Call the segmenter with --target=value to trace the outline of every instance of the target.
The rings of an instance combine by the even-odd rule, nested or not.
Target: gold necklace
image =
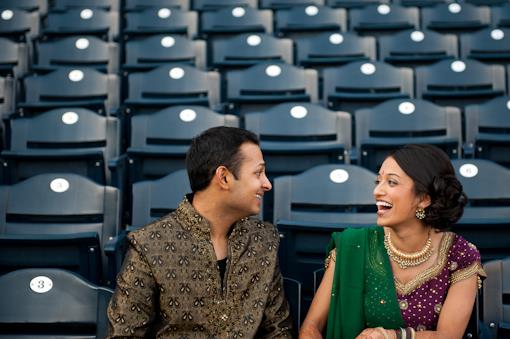
[[[426,243],[424,247],[417,252],[411,253],[406,253],[396,248],[391,241],[390,232],[387,232],[384,237],[384,245],[387,251],[388,256],[403,269],[410,267],[414,267],[419,265],[427,261],[431,256],[433,252],[432,239],[431,240],[430,229],[429,231],[428,238]]]

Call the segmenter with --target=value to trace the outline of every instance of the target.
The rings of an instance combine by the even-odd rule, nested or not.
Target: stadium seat
[[[495,9],[491,11],[491,18],[492,26],[495,27],[510,27],[510,3],[505,2],[503,5],[493,8]]]
[[[206,42],[201,40],[192,40],[180,35],[155,35],[137,39],[131,39],[125,42],[125,60],[121,68],[126,72],[139,71],[147,71],[169,63],[177,63],[186,64],[204,70],[206,63]]]
[[[211,45],[216,39],[230,37],[242,33],[273,33],[273,13],[269,10],[260,10],[256,8],[248,7],[241,7],[237,7],[223,8],[216,11],[211,11],[202,13],[201,18],[200,32],[207,40]]]
[[[120,232],[120,193],[116,188],[99,185],[82,176],[71,174],[60,173],[58,174],[40,174],[13,185],[0,187],[0,274],[23,268],[61,268],[73,271],[94,283],[111,284],[121,261],[116,256],[117,237]]]
[[[466,140],[468,155],[493,161],[510,168],[510,96],[500,96],[483,104],[477,105],[470,105],[466,107],[465,112]]]
[[[340,66],[353,61],[376,61],[376,40],[372,37],[360,37],[356,34],[348,32],[342,33],[326,33],[319,33],[313,36],[300,38],[295,39],[296,49],[296,64],[303,67],[320,70],[326,67]]]
[[[117,39],[119,31],[119,17],[118,12],[110,12],[103,9],[95,8],[76,8],[61,12],[49,12],[48,16],[43,20],[42,31],[42,35],[48,39],[70,35],[92,35],[97,36],[106,41],[113,41]]]
[[[507,299],[510,294],[510,257],[502,259],[488,262],[484,264],[484,270],[488,274],[483,284],[483,322],[488,332],[487,338],[506,338],[510,336],[510,330],[509,326],[510,322],[510,301]]]
[[[289,303],[290,311],[290,315],[293,322],[293,336],[297,337],[304,314],[302,314],[302,284],[297,280],[287,277],[283,277],[283,285],[286,297]]]
[[[441,4],[448,3],[451,1],[447,0],[396,0],[392,2],[400,5],[408,7],[430,7],[435,6]]]
[[[92,109],[104,115],[115,113],[119,106],[119,80],[116,74],[105,74],[92,68],[60,68],[52,72],[44,75],[33,75],[26,77],[21,81],[24,91],[24,99],[18,103],[18,113],[22,115],[45,111],[52,108],[65,107],[79,107]]]
[[[334,112],[316,104],[306,103],[281,103],[262,112],[246,114],[245,119],[245,128],[252,131],[258,135],[260,140],[260,145],[266,161],[266,172],[270,178],[282,175],[296,174],[321,164],[349,162],[349,154],[351,146],[351,115],[345,112]]]
[[[220,101],[220,80],[219,73],[215,72],[205,72],[191,66],[183,65],[164,65],[147,72],[137,72],[129,74],[127,79],[128,93],[127,99],[124,102],[127,108],[125,112],[133,115],[150,112],[170,106],[177,105],[197,105],[208,106],[213,109],[218,109]]]
[[[212,56],[209,64],[212,67],[224,71],[247,68],[261,62],[285,62],[289,64],[293,64],[293,41],[289,39],[279,38],[266,34],[245,33],[229,38],[216,40],[213,44],[212,49]]]
[[[149,9],[154,8],[158,8],[179,9],[183,11],[188,11],[190,8],[190,0],[124,0],[124,6],[123,8],[125,12],[140,11]]]
[[[318,165],[299,175],[278,177],[274,182],[275,203],[274,208],[274,222],[280,233],[280,263],[283,275],[301,281],[303,285],[304,310],[306,310],[313,296],[313,272],[323,266],[326,250],[332,232],[341,231],[347,227],[360,227],[376,225],[376,208],[373,196],[373,184],[376,174],[364,168],[353,165]]]
[[[120,155],[120,125],[117,118],[101,116],[92,111],[81,108],[59,108],[32,117],[12,119],[10,121],[10,148],[1,152],[3,179],[5,183],[12,184],[38,174],[55,172],[72,173],[83,175],[101,184],[111,184],[109,171],[107,167],[109,160]]]
[[[51,12],[66,11],[72,9],[81,9],[86,8],[95,9],[99,9],[107,11],[120,12],[120,4],[121,0],[81,0],[78,2],[74,0],[51,0],[52,4],[51,8]]]
[[[457,107],[441,107],[427,101],[416,99],[393,99],[368,109],[360,109],[355,112],[356,130],[356,145],[358,152],[358,163],[376,173],[384,160],[391,151],[403,145],[412,143],[425,144],[433,144],[441,148],[452,158],[459,158],[461,154],[462,137],[461,112]]]
[[[326,0],[326,5],[335,8],[346,8],[344,9],[360,8],[372,5],[376,5],[386,3],[384,4],[388,4],[391,2],[388,0],[379,0],[381,1],[375,0]]]
[[[356,109],[373,106],[388,99],[413,97],[413,73],[411,69],[401,68],[397,68],[389,64],[381,62],[374,62],[356,61],[337,68],[326,68],[323,72],[324,81],[323,88],[323,97],[324,105],[332,109],[347,111],[353,113]]]
[[[226,74],[227,87],[226,100],[229,103],[227,108],[228,112],[242,116],[247,113],[264,110],[277,103],[294,101],[315,103],[318,99],[318,78],[317,71],[310,69],[303,69],[283,63],[275,64],[263,62],[244,70],[237,70],[231,71]]]
[[[147,180],[134,183],[132,187],[132,214],[131,225],[127,227],[129,231],[137,229],[158,219],[175,210],[183,199],[185,195],[191,192],[188,176],[185,169],[179,169],[157,180]]]
[[[46,15],[48,11],[48,0],[3,0],[0,4],[0,8],[15,8],[20,9],[24,11],[31,12],[38,12],[42,16]]]
[[[119,47],[117,43],[110,42],[106,42],[94,36],[72,36],[50,41],[37,41],[35,46],[37,58],[31,68],[34,71],[43,73],[55,70],[60,67],[92,67],[106,73],[118,73],[119,67]]]
[[[196,12],[183,10],[175,8],[160,7],[156,8],[149,8],[142,10],[129,12],[125,14],[125,26],[123,32],[124,41],[128,41],[134,36],[147,36],[159,34],[182,35],[192,38],[196,36],[198,29],[198,16]]]
[[[380,36],[394,33],[398,31],[410,29],[418,29],[420,25],[419,18],[419,12],[418,8],[411,8],[387,4],[375,4],[361,8],[357,8],[349,10],[349,29],[356,32],[360,35]]]
[[[0,277],[0,297],[3,306],[0,312],[0,338],[4,339],[9,338],[17,339],[28,338],[36,339],[53,338],[105,338],[107,330],[107,307],[112,294],[112,290],[94,285],[73,273],[64,270],[39,268],[18,270]]]
[[[211,11],[216,11],[224,8],[239,7],[247,7],[258,8],[258,0],[193,0],[193,10],[200,12]]]
[[[462,58],[471,58],[485,63],[498,64],[510,64],[510,48],[508,47],[510,44],[510,28],[495,29],[487,28],[474,33],[462,35],[460,38],[460,54]]]
[[[13,112],[15,105],[15,86],[13,78],[9,77],[6,78],[0,77],[0,117],[5,118],[9,116]]]
[[[328,7],[311,5],[304,7],[294,7],[290,9],[280,10],[276,11],[275,19],[275,33],[279,35],[294,39],[300,37],[308,37],[313,36],[320,32],[338,32],[347,30],[347,13],[345,9],[335,9]]]
[[[289,9],[293,7],[306,6],[313,5],[320,6],[324,5],[324,0],[260,0],[259,7],[261,8],[275,10],[285,9]]]
[[[415,69],[416,85],[416,97],[429,100],[441,105],[456,106],[462,108],[469,104],[474,104],[481,103],[497,96],[504,94],[506,90],[505,85],[505,71],[503,66],[497,65],[487,65],[475,60],[466,59],[464,60],[446,60],[440,61],[432,65],[418,67]]]
[[[14,41],[21,42],[28,42],[30,41],[39,35],[40,26],[39,19],[39,13],[35,12],[27,12],[23,10],[15,8],[0,8],[0,37],[8,38]]]
[[[503,258],[510,255],[510,249],[508,245],[510,241],[510,193],[508,189],[510,185],[510,170],[494,162],[481,159],[457,159],[452,161],[457,175],[469,200],[462,217],[453,228],[456,232],[475,244],[480,251],[483,261]]]
[[[409,30],[400,32],[387,36],[383,36],[378,39],[379,47],[379,60],[401,67],[413,67],[431,64],[441,60],[448,59],[458,58],[457,39],[456,35],[435,33],[434,31],[419,31]]]
[[[128,170],[131,183],[143,180],[153,180],[179,169],[185,168],[184,159],[192,138],[210,127],[219,126],[228,126],[239,127],[239,121],[237,117],[229,115],[219,114],[204,107],[196,106],[173,106],[155,113],[132,116],[131,123],[131,137],[130,146],[127,150],[129,166]]]
[[[461,3],[454,2],[450,3],[446,3],[431,7],[421,8],[422,24],[422,28],[437,31],[441,33],[452,33],[456,34],[472,32],[489,26],[491,22],[491,13],[489,7],[477,6],[467,3]]]
[[[20,42],[15,42],[6,38],[0,38],[0,76],[3,77],[9,76],[19,78],[23,77],[27,73],[28,69],[29,59],[28,52],[28,48],[27,44]]]

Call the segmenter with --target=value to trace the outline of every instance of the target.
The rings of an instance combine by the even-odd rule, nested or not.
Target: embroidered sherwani
[[[211,240],[209,223],[195,210],[188,200],[184,199],[176,210],[165,217],[128,235],[129,247],[122,269],[117,278],[117,286],[108,309],[110,329],[108,338],[131,337],[143,337],[151,333],[161,338],[291,338],[291,321],[287,302],[284,297],[282,278],[278,264],[278,250],[279,236],[277,230],[270,224],[248,218],[242,219],[233,225],[228,241],[228,252],[226,272],[222,282],[217,266],[217,260]]]

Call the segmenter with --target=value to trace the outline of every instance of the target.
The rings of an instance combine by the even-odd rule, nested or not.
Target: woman
[[[481,266],[479,253],[475,246],[456,234],[447,231],[461,216],[467,200],[447,155],[437,147],[428,145],[407,145],[391,154],[383,163],[375,182],[374,195],[377,207],[377,227],[350,229],[333,234],[326,263],[325,273],[300,332],[300,338],[322,338],[321,334],[327,323],[327,338],[382,338],[461,338],[469,320],[479,285],[485,274]]]

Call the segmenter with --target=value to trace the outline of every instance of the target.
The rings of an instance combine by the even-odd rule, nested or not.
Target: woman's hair
[[[422,222],[439,230],[444,230],[449,228],[460,219],[467,201],[467,197],[463,190],[462,186],[455,175],[455,171],[447,154],[436,146],[428,145],[409,144],[389,154],[398,164],[407,175],[413,179],[416,194],[420,195],[427,194],[431,197],[431,204],[425,210],[426,215]]]

